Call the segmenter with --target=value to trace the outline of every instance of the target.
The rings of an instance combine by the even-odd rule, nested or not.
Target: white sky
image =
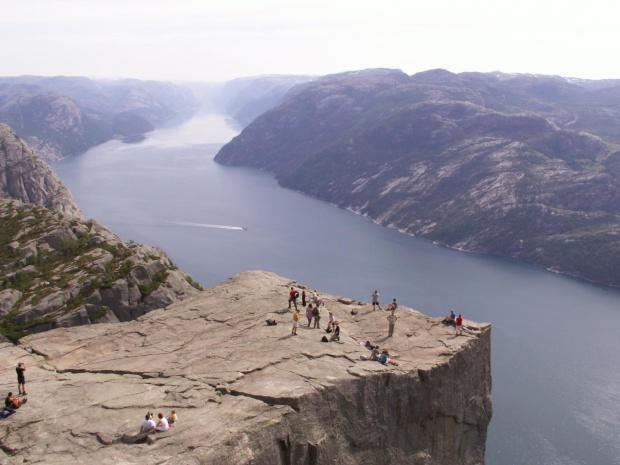
[[[435,68],[444,68],[454,72],[471,71],[494,71],[549,74],[596,79],[620,77],[620,63],[618,59],[620,2],[603,0],[423,0],[105,0],[0,0],[0,76],[35,75],[75,75],[95,77],[130,77],[144,79],[221,81],[237,77],[265,74],[322,74],[377,67],[399,68],[409,74]]]

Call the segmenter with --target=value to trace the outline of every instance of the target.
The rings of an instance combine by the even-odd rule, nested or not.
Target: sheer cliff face
[[[225,164],[250,166],[274,172],[282,186],[298,190],[372,218],[377,222],[447,246],[478,252],[508,256],[591,280],[620,286],[620,273],[615,265],[620,258],[620,223],[618,219],[620,200],[620,153],[602,137],[613,142],[620,140],[620,113],[613,109],[603,117],[602,90],[576,85],[555,77],[511,77],[472,73],[457,75],[444,71],[434,71],[412,76],[391,72],[328,76],[292,89],[282,103],[257,119],[220,151],[215,160]],[[618,87],[611,87],[605,95],[612,101],[620,103]],[[576,128],[588,129],[592,134],[572,130]]]
[[[52,169],[9,128],[6,124],[0,123],[0,197],[15,199],[25,203],[30,203],[48,208],[53,211],[80,218],[82,214],[74,201],[71,193],[65,186]]]
[[[371,464],[483,465],[486,433],[491,416],[490,325],[467,321],[465,335],[457,337],[436,318],[430,318],[404,306],[399,307],[394,337],[387,338],[387,311],[373,311],[371,305],[322,294],[326,306],[342,324],[340,342],[320,343],[324,331],[301,326],[296,337],[291,335],[292,313],[287,307],[288,290],[298,283],[267,272],[244,272],[195,297],[129,323],[64,329],[23,338],[21,347],[0,345],[0,355],[9,362],[26,361],[30,398],[27,406],[11,418],[11,428],[0,431],[0,449],[19,462],[26,457],[32,462],[43,460],[47,463],[143,463],[145,453],[162,463],[179,464]],[[179,424],[155,439],[151,446],[132,445],[146,411],[168,413],[175,408]],[[371,354],[363,345],[368,340],[388,349],[398,366],[360,359]],[[277,326],[266,326],[265,319],[276,319]],[[5,376],[15,375],[12,368],[3,368]],[[326,327],[326,310],[320,326]]]

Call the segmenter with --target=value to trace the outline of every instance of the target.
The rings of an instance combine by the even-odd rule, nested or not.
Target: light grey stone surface
[[[300,327],[297,336],[291,336],[292,314],[287,307],[288,289],[297,283],[269,272],[244,272],[203,293],[130,322],[59,329],[23,338],[21,347],[0,343],[0,389],[15,390],[14,367],[17,361],[26,361],[29,403],[4,423],[11,426],[0,430],[0,449],[9,454],[2,463],[21,464],[26,457],[31,463],[62,464],[286,464],[484,464],[486,432],[491,415],[490,326],[466,321],[466,335],[457,337],[437,320],[401,305],[394,338],[387,338],[387,311],[373,311],[371,305],[359,306],[357,315],[350,315],[351,306],[337,302],[337,297],[320,293],[341,324],[341,342],[320,343],[323,331]],[[176,408],[180,423],[148,444],[133,443],[146,411],[167,413]],[[389,349],[398,366],[360,360],[371,353],[363,345],[367,340]],[[265,319],[276,319],[277,326],[266,326]]]

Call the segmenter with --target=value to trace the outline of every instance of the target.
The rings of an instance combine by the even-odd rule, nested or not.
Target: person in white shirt
[[[142,421],[140,431],[141,434],[144,433],[156,432],[155,427],[156,429],[156,425],[155,423],[152,419],[152,415],[149,413],[147,413],[144,420]]]
[[[158,416],[159,420],[157,424],[157,426],[155,426],[155,430],[159,432],[167,431],[169,427],[168,422],[166,417],[164,417],[163,413],[159,413]]]

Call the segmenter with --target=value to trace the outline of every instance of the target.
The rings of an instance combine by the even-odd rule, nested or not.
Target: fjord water
[[[265,269],[325,292],[370,301],[370,293],[377,288],[384,304],[395,297],[402,304],[432,316],[444,316],[452,307],[467,319],[492,323],[493,418],[489,428],[486,459],[489,465],[520,464],[620,464],[620,369],[617,362],[620,346],[620,291],[561,276],[508,259],[470,254],[443,248],[378,225],[363,217],[278,186],[272,175],[252,169],[221,166],[212,161],[219,147],[238,132],[220,115],[199,115],[181,126],[155,131],[140,143],[129,144],[113,141],[52,165],[74,196],[85,216],[103,223],[124,239],[162,247],[176,264],[207,288],[245,269]]]

